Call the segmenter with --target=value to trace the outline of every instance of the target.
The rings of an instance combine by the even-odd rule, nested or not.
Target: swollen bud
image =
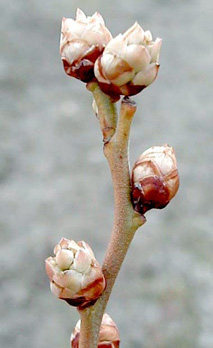
[[[109,315],[105,313],[103,316],[101,325],[100,329],[98,347],[96,348],[119,348],[120,340],[119,332],[117,327],[114,322]],[[71,348],[79,348],[80,329],[81,325],[81,321],[79,320],[76,325],[70,339]]]
[[[78,8],[76,15],[76,20],[68,18],[63,18],[62,21],[60,48],[61,59],[62,59],[65,71],[69,75],[86,82],[90,81],[94,76],[94,64],[99,55],[103,52],[105,46],[112,38],[111,34],[105,26],[102,16],[97,12],[91,16],[87,16]]]
[[[85,242],[81,241],[76,243],[63,237],[54,249],[55,257],[48,257],[45,262],[46,271],[50,281],[50,287],[53,294],[59,298],[65,300],[71,305],[80,307],[85,307],[95,302],[95,301],[102,293],[105,287],[105,280],[100,266],[95,258],[91,249]]]
[[[162,40],[158,37],[154,42],[150,31],[144,31],[138,23],[136,23],[123,34],[120,34],[108,43],[102,55],[97,60],[95,63],[95,76],[99,83],[100,88],[107,94],[114,97],[122,95],[128,96],[137,94],[146,87],[150,85],[156,78],[159,70],[159,56]]]
[[[167,145],[161,146],[154,146],[145,151],[136,162],[132,171],[132,201],[135,210],[141,214],[143,214],[147,211],[153,208],[161,209],[165,207],[175,195],[177,193],[179,186],[179,178],[175,154],[173,148]]]

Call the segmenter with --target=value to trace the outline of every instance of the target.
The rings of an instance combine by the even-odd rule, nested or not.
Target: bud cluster
[[[153,82],[157,77],[159,66],[159,54],[162,40],[158,38],[153,42],[150,30],[144,31],[137,22],[123,34],[120,34],[114,38],[106,27],[102,16],[97,12],[92,16],[87,16],[78,8],[76,15],[76,20],[67,18],[63,18],[62,23],[60,47],[60,52],[64,67],[66,73],[85,82],[93,80],[97,81],[103,92],[109,95],[114,99],[119,99],[120,95],[130,96],[138,93]]]
[[[68,18],[63,18],[61,31],[60,50],[61,57],[66,74],[87,83],[92,81],[97,82],[88,84],[88,89],[94,93],[93,109],[99,118],[104,138],[108,145],[111,140],[108,136],[112,129],[116,139],[112,147],[108,146],[107,157],[109,161],[111,172],[118,170],[113,178],[113,184],[118,179],[119,185],[115,185],[116,195],[119,195],[124,186],[126,200],[119,200],[119,207],[121,214],[116,216],[115,227],[119,226],[119,232],[112,238],[107,251],[106,261],[103,265],[106,278],[89,245],[83,241],[76,242],[65,238],[61,239],[54,249],[54,256],[45,260],[46,271],[49,278],[51,291],[57,297],[78,308],[82,321],[78,321],[70,339],[71,348],[78,348],[83,345],[87,345],[88,340],[99,340],[97,348],[119,348],[120,338],[118,328],[108,314],[104,314],[102,320],[98,337],[99,320],[108,300],[107,296],[110,292],[118,271],[130,242],[129,234],[133,232],[146,221],[139,214],[143,215],[152,208],[163,209],[176,194],[179,187],[179,178],[176,158],[173,148],[168,145],[154,146],[143,152],[134,165],[132,171],[130,188],[128,164],[128,139],[131,122],[136,108],[128,96],[135,95],[151,84],[157,78],[159,67],[159,55],[162,42],[160,38],[153,40],[150,30],[144,31],[137,22],[125,32],[113,38],[110,32],[106,27],[102,16],[97,12],[88,17],[78,8],[75,20]],[[117,126],[117,115],[112,104],[119,99],[121,95],[125,96],[121,105],[120,117]],[[120,253],[113,253],[120,241],[119,236],[125,246]],[[98,320],[93,322],[93,315],[98,313],[96,309],[100,310]],[[132,221],[125,223],[127,215],[132,217]],[[108,98],[100,93],[100,89],[110,97]],[[103,294],[98,303],[94,307],[95,302]],[[132,214],[132,206],[137,213]],[[105,293],[104,291],[108,280],[108,286]],[[116,151],[116,157],[111,153]],[[109,123],[107,117],[109,113]]]
[[[89,305],[95,301],[102,293],[105,287],[105,280],[101,268],[96,259],[90,247],[83,240],[76,243],[63,237],[54,249],[55,257],[48,257],[45,262],[46,271],[50,281],[50,287],[53,294],[59,298],[67,301],[71,305],[84,307]]]

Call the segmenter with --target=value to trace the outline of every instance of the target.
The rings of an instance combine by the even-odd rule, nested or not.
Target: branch
[[[101,320],[103,315],[116,278],[120,269],[136,230],[146,222],[145,218],[134,211],[131,200],[131,191],[128,152],[129,135],[132,120],[136,110],[136,104],[128,98],[124,98],[121,104],[120,116],[116,130],[105,143],[104,149],[104,153],[108,161],[113,182],[115,206],[114,211],[114,223],[109,244],[106,253],[102,268],[103,270],[107,285],[105,290],[101,296],[94,305],[86,309],[79,309],[82,324],[80,336],[80,343],[79,348],[96,348],[98,344],[99,331]],[[98,107],[100,124],[105,139],[106,135],[105,130],[110,128],[113,123],[115,126],[115,111],[114,107],[107,96],[102,93],[97,85],[92,91]],[[108,98],[108,102],[105,108],[101,102],[104,98]]]

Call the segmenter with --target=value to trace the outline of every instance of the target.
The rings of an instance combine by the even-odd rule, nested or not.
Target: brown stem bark
[[[108,161],[111,173],[113,183],[115,207],[114,208],[114,222],[110,240],[108,246],[102,268],[106,281],[106,289],[93,306],[85,309],[79,309],[81,320],[81,327],[79,348],[96,348],[98,344],[99,332],[102,318],[115,281],[136,230],[145,223],[145,218],[134,211],[131,201],[131,191],[129,165],[128,152],[129,135],[132,119],[136,110],[136,105],[128,98],[124,98],[121,104],[120,116],[117,125],[117,118],[114,105],[110,105],[110,101],[108,97],[101,92],[96,84],[89,84],[88,89],[92,91],[99,111],[99,119],[105,144],[104,147],[104,153]],[[114,130],[106,134],[106,129]],[[105,109],[103,105],[108,106]]]

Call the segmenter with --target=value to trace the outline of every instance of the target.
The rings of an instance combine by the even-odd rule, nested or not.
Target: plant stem
[[[115,281],[136,230],[146,222],[145,218],[134,211],[131,201],[131,190],[128,153],[129,134],[132,120],[136,110],[136,104],[132,102],[129,98],[124,98],[121,104],[121,109],[117,127],[113,134],[110,134],[104,146],[104,153],[108,161],[111,173],[113,183],[115,207],[114,208],[114,222],[110,240],[106,253],[102,268],[106,281],[106,289],[93,306],[85,309],[79,309],[81,320],[81,328],[79,348],[96,348],[98,344],[99,331],[102,318]],[[99,119],[104,138],[106,138],[105,130],[108,126],[108,119],[110,124],[117,122],[115,115],[114,107],[107,107],[107,118],[106,111],[103,106],[103,98],[107,98],[108,102],[104,105],[109,105],[110,99],[99,90],[98,85],[94,86],[87,88],[92,91],[99,111]]]
[[[87,84],[87,86],[88,90],[92,92],[94,97],[94,100],[96,104],[98,111],[98,116],[97,114],[99,121],[101,130],[103,135],[103,139],[104,143],[109,141],[114,134],[116,129],[117,123],[117,112],[115,104],[111,102],[110,98],[105,94],[100,91],[98,84],[94,82],[91,82]]]

